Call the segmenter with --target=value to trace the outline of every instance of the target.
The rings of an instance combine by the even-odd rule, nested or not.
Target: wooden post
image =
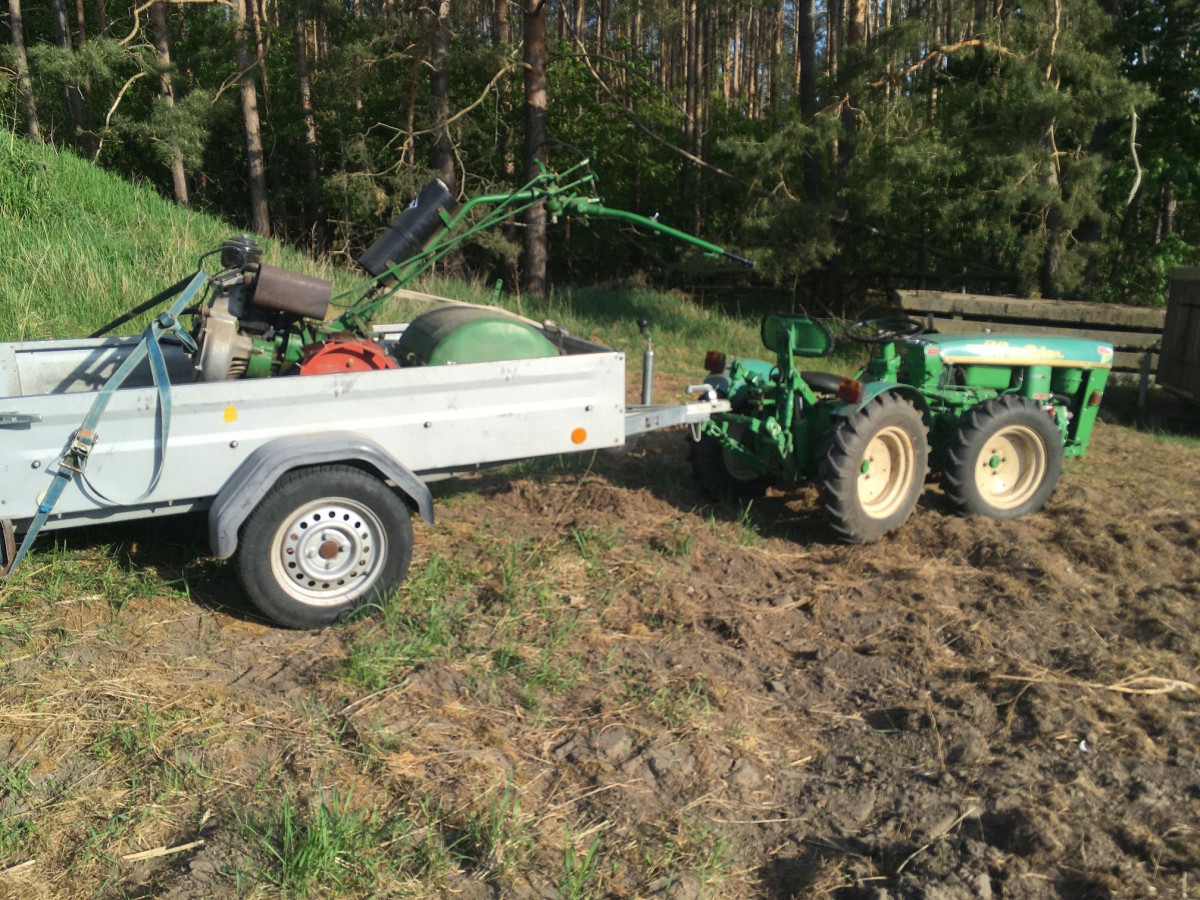
[[[1139,383],[1137,397],[1137,408],[1140,409],[1146,405],[1152,358],[1152,351],[1148,350],[1143,357],[1141,365]]]

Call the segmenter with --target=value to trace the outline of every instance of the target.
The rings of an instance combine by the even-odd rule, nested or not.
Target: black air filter
[[[420,253],[428,242],[445,226],[439,212],[440,208],[452,215],[458,209],[459,205],[443,182],[436,180],[423,189],[407,208],[394,220],[359,259],[358,263],[372,276],[378,276],[395,263],[402,263]]]

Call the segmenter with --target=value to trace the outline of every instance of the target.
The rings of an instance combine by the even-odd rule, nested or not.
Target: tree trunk
[[[36,101],[32,86],[28,64],[24,38],[22,13],[19,0],[8,0],[11,36],[16,58],[17,74],[17,87],[29,137],[40,142],[42,137],[37,115]]]
[[[314,253],[322,253],[326,242],[326,225],[321,193],[319,166],[319,150],[308,68],[305,20],[302,14],[298,14],[294,32],[297,74],[307,153],[307,174],[309,197],[310,232]]]
[[[509,26],[508,7],[509,0],[495,0],[493,18],[493,44],[507,44],[511,43],[511,31]]]
[[[1045,183],[1054,195],[1045,214],[1046,241],[1039,270],[1039,284],[1041,296],[1048,299],[1058,299],[1061,293],[1058,277],[1063,242],[1065,238],[1064,225],[1061,209],[1061,187],[1055,137],[1055,122],[1051,121],[1043,135],[1042,146],[1052,155],[1046,171]]]
[[[170,34],[165,3],[160,1],[152,5],[150,11],[153,30],[154,45],[164,69],[160,79],[160,92],[167,106],[173,108],[176,101],[174,88],[169,69],[171,64],[170,45]],[[190,203],[182,153],[178,146],[172,146],[173,155],[171,167],[174,195],[177,202],[185,207]]]
[[[685,19],[683,36],[684,46],[684,79],[685,87],[684,110],[684,133],[688,143],[693,145],[690,148],[694,153],[694,142],[693,137],[697,124],[695,115],[697,78],[695,77],[697,45],[695,32],[696,12],[696,0],[687,0],[684,6]],[[685,174],[691,165],[690,161],[685,161],[684,166]]]
[[[527,179],[532,179],[540,173],[539,161],[544,164],[547,160],[546,139],[547,116],[546,47],[546,0],[527,0],[528,6],[524,18],[524,30],[523,37],[525,70],[525,167]],[[543,204],[539,203],[529,210],[526,217],[524,274],[524,290],[533,297],[544,298],[546,291],[547,250],[546,212]]]
[[[793,69],[792,90],[795,97],[799,97],[802,66],[801,43],[801,15],[800,7],[803,0],[795,0],[793,14]]]
[[[847,43],[850,56],[855,57],[865,48],[866,37],[867,0],[849,0],[849,18],[847,34]],[[848,102],[843,106],[841,118],[846,140],[840,142],[840,158],[843,174],[852,161],[854,153],[854,136],[857,129],[857,118],[853,102]],[[847,84],[843,93],[848,93],[849,85]]]
[[[742,19],[735,7],[734,14],[734,26],[732,46],[731,70],[729,74],[732,82],[731,88],[733,95],[739,102],[743,100],[743,88],[742,73],[744,50],[744,37],[742,25]]]
[[[770,59],[771,74],[770,79],[770,110],[772,121],[777,124],[781,108],[783,75],[782,71],[783,53],[784,8],[782,0],[774,0],[774,5],[772,19],[772,43]]]
[[[839,27],[837,22],[840,4],[839,0],[826,0],[826,47],[825,51],[827,74],[831,81],[836,80],[838,71],[838,55],[839,49],[838,45]]]
[[[262,236],[270,236],[270,223],[266,192],[264,158],[254,76],[251,68],[256,64],[248,46],[245,32],[247,15],[246,0],[234,0],[232,15],[234,27],[234,44],[238,71],[244,73],[240,83],[242,107],[246,136],[252,228]]]
[[[806,123],[817,113],[816,75],[815,0],[796,0],[799,20],[799,53],[801,60],[799,91],[801,114]],[[817,153],[811,150],[805,152],[804,173],[805,194],[808,200],[815,203],[820,200],[820,161]]]
[[[75,5],[78,49],[82,49],[86,44],[86,18],[84,6],[84,0],[75,0]]]
[[[86,46],[87,36],[86,17],[84,7],[84,0],[75,0],[77,33],[77,47],[81,50]],[[85,75],[82,86],[82,90],[86,106],[90,109],[91,104],[90,81],[90,76]]]
[[[1169,182],[1163,187],[1160,214],[1161,225],[1157,230],[1156,244],[1163,236],[1175,233],[1175,217],[1177,209],[1177,199],[1174,185]]]
[[[98,25],[101,36],[106,39],[111,38],[111,33],[109,21],[106,12],[106,5],[105,0],[97,0],[96,4]]]
[[[90,115],[83,92],[79,86],[69,80],[64,82],[64,95],[72,125],[73,139],[80,150],[88,156],[94,155],[96,148],[96,140],[91,128]],[[53,30],[56,45],[66,51],[72,51],[72,45],[69,22],[63,0],[51,0]]]
[[[267,111],[269,121],[270,87],[267,69],[263,35],[263,27],[258,4],[259,0],[245,0],[245,4],[255,47],[255,55],[259,68],[258,76],[262,82],[264,107]]]
[[[430,77],[430,107],[433,124],[434,139],[430,157],[431,165],[453,195],[457,195],[458,189],[456,174],[454,149],[446,121],[450,115],[449,97],[450,77],[448,66],[450,35],[451,0],[438,0],[434,5],[436,14]]]

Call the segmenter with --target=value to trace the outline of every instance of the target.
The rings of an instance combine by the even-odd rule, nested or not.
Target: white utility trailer
[[[519,459],[621,447],[632,434],[702,421],[730,406],[712,395],[680,405],[625,405],[626,355],[544,325],[538,329],[560,349],[556,357],[299,376],[196,381],[194,356],[178,338],[167,335],[159,343],[170,381],[167,411],[145,359],[111,395],[84,468],[65,470],[77,432],[104,385],[144,340],[136,336],[0,344],[0,569],[11,568],[19,537],[28,532],[52,483],[61,477],[66,484],[41,528],[52,529],[208,510],[212,552],[221,559],[237,556],[238,573],[252,600],[275,622],[294,627],[318,627],[335,621],[404,580],[412,554],[411,510],[432,525],[434,513],[428,482]],[[378,342],[389,350],[402,335],[405,325],[375,327]],[[171,424],[163,441],[165,411]]]

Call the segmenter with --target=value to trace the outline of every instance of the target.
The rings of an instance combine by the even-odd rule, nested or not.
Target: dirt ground
[[[808,489],[772,493],[747,511],[708,505],[691,480],[681,433],[654,435],[627,454],[516,466],[439,486],[437,527],[419,526],[411,582],[387,609],[317,634],[281,631],[259,621],[224,565],[200,558],[204,522],[86,530],[42,554],[0,611],[0,898],[353,896],[767,898],[1127,898],[1200,897],[1200,440],[1134,431],[1118,403],[1097,428],[1089,458],[1070,463],[1046,511],[1014,523],[956,517],[933,485],[902,531],[868,548],[833,544]],[[1190,412],[1172,409],[1167,427],[1193,428]],[[123,857],[158,848],[174,851],[142,860]]]

